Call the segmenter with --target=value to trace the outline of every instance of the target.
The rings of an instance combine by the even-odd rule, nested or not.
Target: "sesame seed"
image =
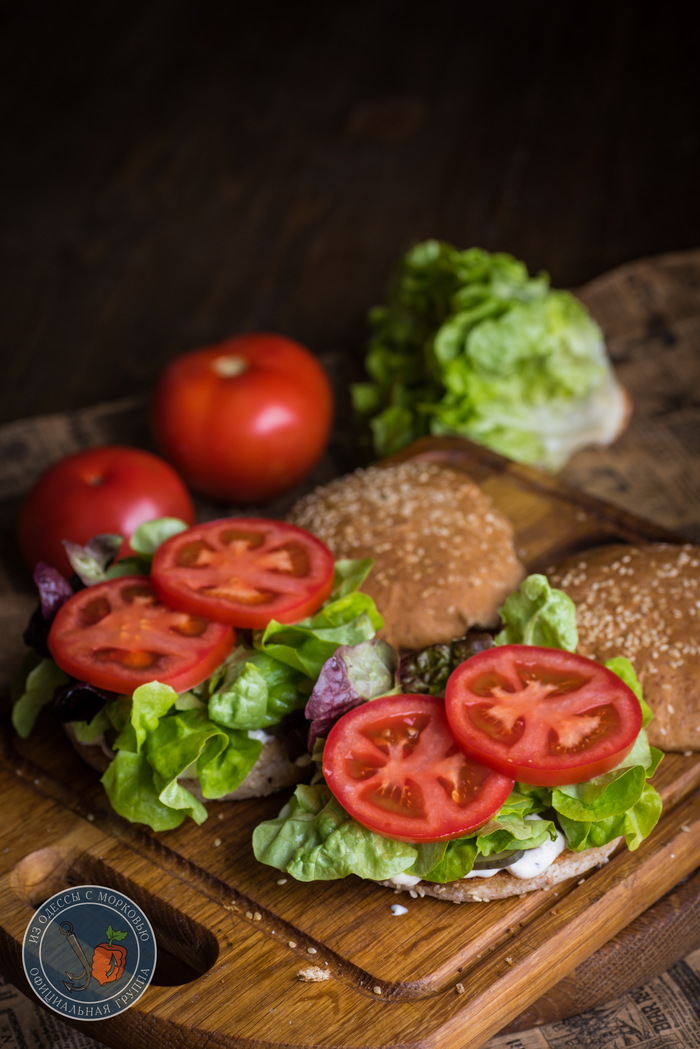
[[[651,740],[666,749],[685,749],[691,741],[696,749],[700,746],[697,718],[686,685],[687,679],[695,680],[700,674],[700,575],[690,566],[700,564],[696,547],[691,544],[648,543],[626,546],[615,544],[565,561],[562,566],[547,573],[552,583],[569,593],[576,605],[580,652],[601,662],[615,655],[623,655],[631,660],[655,717],[647,729]]]
[[[463,473],[442,465],[412,461],[381,467],[373,465],[334,479],[297,501],[287,519],[309,530],[328,545],[338,558],[373,557],[374,567],[363,587],[375,600],[386,621],[384,635],[398,647],[420,647],[426,643],[461,635],[469,624],[495,622],[497,608],[522,577],[523,570],[513,548],[513,524],[494,507],[490,497]]]

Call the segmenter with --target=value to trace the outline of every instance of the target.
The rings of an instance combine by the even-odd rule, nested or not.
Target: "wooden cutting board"
[[[555,1018],[610,998],[676,960],[698,943],[697,895],[687,881],[700,855],[700,825],[694,792],[700,779],[700,764],[695,756],[666,755],[655,781],[664,801],[664,815],[652,836],[634,854],[622,849],[606,866],[577,880],[521,898],[461,906],[401,895],[359,880],[301,884],[255,862],[249,843],[254,825],[280,810],[281,797],[211,806],[209,821],[157,836],[112,815],[95,775],[47,726],[24,742],[13,736],[5,721],[0,738],[0,785],[5,803],[0,838],[0,967],[10,981],[25,987],[20,944],[35,907],[61,888],[87,883],[111,886],[135,900],[152,920],[158,944],[159,964],[153,984],[131,1010],[86,1029],[106,1044],[120,1049],[222,1047],[325,1049],[477,1049],[492,1033]],[[559,555],[609,541],[674,540],[669,533],[459,439],[425,439],[402,456],[429,458],[467,471],[515,523],[518,548],[529,570],[541,570]],[[330,977],[309,983],[299,975],[312,964]],[[391,914],[395,901],[407,906],[406,914]],[[629,971],[632,956],[642,963]]]

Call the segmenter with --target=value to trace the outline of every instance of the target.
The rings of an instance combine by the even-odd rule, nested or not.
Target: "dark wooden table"
[[[342,347],[360,367],[368,307],[381,300],[394,261],[411,242],[428,236],[515,253],[561,286],[574,287],[619,264],[646,255],[697,246],[700,225],[700,179],[696,40],[674,3],[469,3],[335,2],[213,4],[191,0],[101,0],[97,3],[9,3],[3,6],[0,51],[3,162],[0,166],[3,277],[0,283],[0,421],[82,406],[149,388],[162,365],[179,351],[249,328],[283,331],[320,352]]]

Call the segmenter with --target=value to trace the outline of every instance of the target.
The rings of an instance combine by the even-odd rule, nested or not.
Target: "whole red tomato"
[[[210,347],[195,350],[178,357],[165,369],[156,387],[153,404],[153,428],[160,450],[170,460],[194,490],[218,500],[250,503],[268,499],[287,490],[306,477],[322,455],[329,437],[333,411],[333,397],[327,374],[311,352],[290,339],[272,334],[255,333],[237,336]]]
[[[182,480],[168,463],[146,451],[120,446],[103,446],[69,455],[50,466],[36,481],[21,506],[18,519],[18,538],[21,551],[30,568],[41,560],[70,575],[71,569],[62,543],[63,539],[83,544],[100,533],[123,534],[127,540],[140,523],[163,516],[178,517],[190,525],[195,521],[195,515],[191,497]]]

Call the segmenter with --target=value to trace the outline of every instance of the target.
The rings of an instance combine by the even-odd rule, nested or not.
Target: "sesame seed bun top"
[[[295,504],[287,519],[309,530],[325,542],[338,558],[373,558],[374,566],[362,589],[373,597],[386,623],[380,635],[397,648],[415,648],[460,637],[471,625],[488,626],[497,624],[500,604],[522,579],[524,571],[513,546],[513,527],[485,494],[464,472],[416,460],[358,470],[321,486]]]
[[[568,558],[547,572],[550,582],[567,593],[576,603],[579,638],[578,651],[599,661],[623,654],[631,661],[641,682],[645,699],[656,715],[647,728],[650,742],[664,750],[700,750],[700,547],[689,544],[650,543],[637,546],[620,544],[599,547]]]

